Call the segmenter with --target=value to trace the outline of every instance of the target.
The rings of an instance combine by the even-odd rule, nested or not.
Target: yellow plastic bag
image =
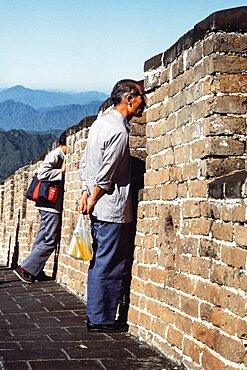
[[[92,247],[90,241],[89,235],[84,222],[84,218],[82,214],[81,213],[79,218],[71,239],[70,245],[67,251],[67,254],[72,257],[77,259],[86,260],[91,260],[92,258]]]

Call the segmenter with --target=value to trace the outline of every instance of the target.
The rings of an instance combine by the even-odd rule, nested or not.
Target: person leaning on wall
[[[38,208],[40,215],[40,223],[38,232],[30,254],[27,257],[13,272],[25,283],[31,283],[37,280],[41,280],[46,277],[43,271],[45,264],[49,257],[56,248],[59,240],[61,227],[61,217],[63,206],[63,189],[65,169],[66,169],[65,156],[67,150],[66,139],[66,134],[65,132],[58,138],[59,146],[47,154],[39,169],[37,174],[39,180],[57,181],[61,180],[61,186],[56,203],[46,202],[38,202],[34,205]]]
[[[129,146],[130,121],[133,116],[141,117],[145,106],[145,101],[142,87],[137,81],[126,79],[118,82],[113,88],[111,98],[114,108],[108,113],[98,118],[91,127],[84,155],[81,160],[79,173],[81,180],[85,181],[86,187],[83,192],[78,211],[90,215],[91,223],[91,231],[93,242],[93,258],[90,264],[88,273],[87,306],[87,326],[89,332],[123,332],[128,330],[127,322],[118,321],[117,312],[124,288],[124,278],[128,270],[127,264],[132,252],[131,241],[132,209],[130,184],[131,178],[131,160]]]

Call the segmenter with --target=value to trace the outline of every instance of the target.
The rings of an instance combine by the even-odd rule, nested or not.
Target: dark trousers
[[[37,276],[40,271],[44,268],[45,263],[54,250],[56,249],[60,233],[61,223],[61,214],[54,213],[40,210],[40,224],[38,232],[31,252],[27,257],[22,263],[21,266],[28,272],[34,276]]]
[[[130,239],[131,223],[121,224],[99,221],[92,217],[91,224],[91,231],[93,239],[93,244],[94,256],[90,264],[88,274],[87,316],[89,321],[94,324],[111,324],[115,323],[118,306],[123,295],[125,274],[128,272],[128,262],[131,252]]]

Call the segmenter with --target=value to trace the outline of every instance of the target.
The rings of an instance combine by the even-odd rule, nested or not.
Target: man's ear
[[[132,95],[129,95],[125,98],[127,98],[127,101],[130,106],[132,106]]]

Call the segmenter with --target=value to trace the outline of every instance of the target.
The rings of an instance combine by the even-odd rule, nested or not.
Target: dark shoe
[[[49,281],[54,280],[54,278],[50,276],[46,275],[44,271],[41,271],[38,275],[34,277],[34,280],[36,280],[40,282],[45,281]]]
[[[15,270],[12,271],[17,275],[17,277],[20,279],[24,282],[30,284],[33,282],[32,279],[32,275],[30,274],[26,271],[20,266],[17,266]]]
[[[113,324],[95,324],[88,322],[87,324],[87,328],[89,332],[97,332],[110,333],[114,333],[127,332],[129,327],[127,323],[122,323],[116,322]]]

